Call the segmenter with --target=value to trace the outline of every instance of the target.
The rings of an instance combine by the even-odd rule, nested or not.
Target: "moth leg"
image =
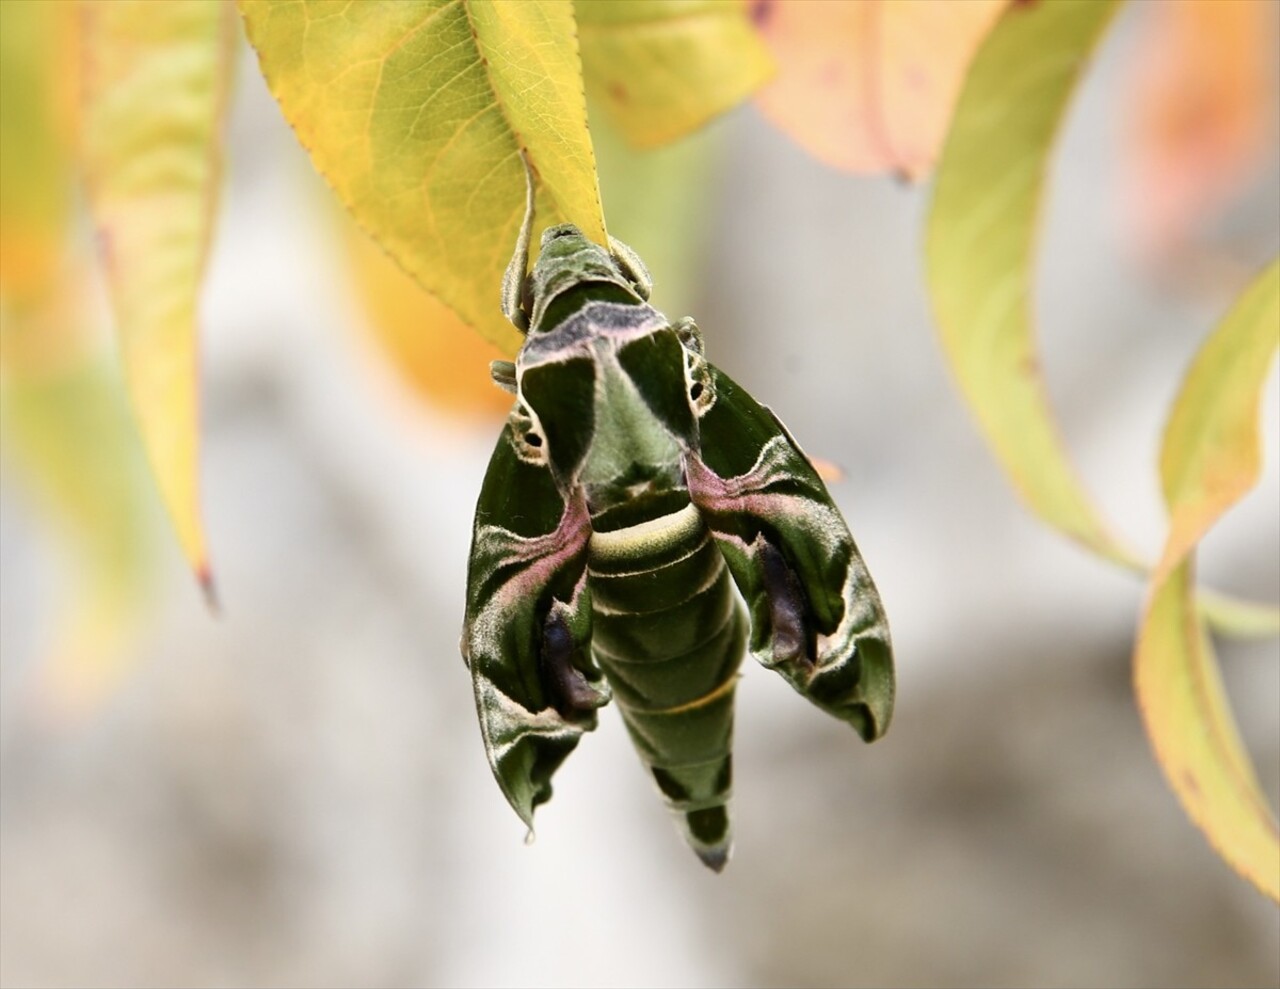
[[[490,372],[492,380],[502,389],[512,394],[517,394],[516,369],[514,362],[502,360],[493,360],[490,365]]]
[[[592,717],[595,710],[608,702],[609,694],[600,681],[592,682],[578,666],[584,662],[582,643],[576,638],[571,624],[572,618],[560,602],[555,603],[560,607],[553,607],[545,621],[539,657],[549,699],[557,712],[569,722],[581,722]]]
[[[529,316],[524,304],[529,253],[535,210],[535,186],[533,173],[525,151],[521,148],[520,157],[524,168],[526,181],[526,209],[513,255],[504,273],[501,291],[501,307],[504,315],[520,332],[525,332],[529,324]]]
[[[634,250],[620,241],[609,236],[608,245],[611,255],[623,273],[630,281],[642,299],[648,301],[652,290],[652,278],[645,264]]]

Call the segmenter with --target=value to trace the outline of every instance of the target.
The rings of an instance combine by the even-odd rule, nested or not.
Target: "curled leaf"
[[[197,305],[220,181],[221,129],[232,62],[233,10],[221,0],[176,0],[159,4],[138,0],[83,6],[83,153],[89,204],[97,229],[131,396],[152,468],[186,556],[209,593],[211,581],[199,505]]]
[[[1165,775],[1189,815],[1223,858],[1267,895],[1280,902],[1280,834],[1234,724],[1210,642],[1192,603],[1194,546],[1220,516],[1257,482],[1261,462],[1258,410],[1265,381],[1280,343],[1280,265],[1277,261],[1248,288],[1202,347],[1183,383],[1166,427],[1161,458],[1161,478],[1172,521],[1162,560],[1154,575],[1135,655],[1135,686],[1146,729]]]
[[[747,5],[737,0],[580,0],[575,4],[588,94],[608,111],[611,120],[630,144],[650,148],[680,138],[743,101],[773,74],[773,61],[751,27]]]
[[[499,312],[498,289],[524,213],[525,173],[519,155],[523,148],[538,177],[537,225],[568,221],[598,243],[607,240],[587,122],[572,5],[566,0],[537,3],[506,3],[483,0],[414,0],[334,4],[313,0],[241,0],[240,8],[270,89],[317,167],[364,228],[422,285],[507,354],[517,350],[521,337]]]
[[[1114,3],[1091,0],[1060,0],[1013,9],[998,22],[975,58],[966,81],[938,169],[927,234],[928,280],[941,342],[965,398],[1007,474],[1027,503],[1041,518],[1099,554],[1136,570],[1142,564],[1107,530],[1073,468],[1053,418],[1038,367],[1031,304],[1036,232],[1050,153],[1069,100],[1089,58],[1114,13]]]
[[[966,70],[976,50],[1005,7],[1008,0],[834,0],[818,3],[802,0],[762,0],[754,6],[756,25],[778,64],[778,77],[757,96],[757,105],[772,122],[822,162],[854,172],[894,172],[915,179],[927,174],[938,155]]]

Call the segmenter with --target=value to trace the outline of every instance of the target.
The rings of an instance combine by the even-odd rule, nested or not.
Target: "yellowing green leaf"
[[[605,107],[624,137],[636,147],[652,147],[680,138],[743,101],[773,74],[772,60],[752,28],[745,4],[734,0],[577,0],[576,7],[585,78],[589,95]]]
[[[1261,389],[1280,340],[1280,262],[1276,262],[1254,281],[1201,349],[1187,375],[1167,424],[1160,464],[1164,496],[1171,513],[1171,527],[1162,560],[1162,569],[1172,568],[1194,546],[1218,517],[1256,483],[1261,461],[1258,414]]]
[[[199,507],[198,468],[197,304],[220,178],[220,131],[231,64],[234,12],[220,0],[173,0],[165,3],[119,0],[84,5],[84,63],[83,152],[90,207],[96,224],[132,399],[152,467],[186,556],[208,589],[209,571]]]
[[[66,550],[74,586],[56,615],[54,639],[39,668],[42,700],[59,715],[75,715],[95,707],[127,671],[129,651],[145,601],[150,575],[150,523],[145,470],[116,363],[103,357],[93,343],[86,268],[63,263],[48,291],[17,309],[7,309],[0,330],[0,440],[6,472],[19,488],[27,488]]]
[[[1280,609],[1252,602],[1242,601],[1200,588],[1197,595],[1197,604],[1201,615],[1216,632],[1238,638],[1269,638],[1280,634]]]
[[[972,63],[938,167],[927,236],[928,279],[940,338],[962,391],[1002,465],[1029,506],[1046,521],[1102,555],[1135,569],[1141,565],[1106,529],[1072,467],[1056,427],[1038,369],[1031,306],[1036,231],[1049,156],[1068,101],[1090,55],[1114,13],[1115,4],[1096,0],[1058,0],[1010,10],[997,24]]]
[[[1164,554],[1155,573],[1135,655],[1135,686],[1146,729],[1165,775],[1185,809],[1220,855],[1267,895],[1280,902],[1280,835],[1232,718],[1210,642],[1192,602],[1194,546],[1219,516],[1255,484],[1260,470],[1259,408],[1263,386],[1280,343],[1280,265],[1277,261],[1247,289],[1200,350],[1183,383],[1166,426],[1160,472],[1172,520]]]
[[[524,213],[525,175],[519,152],[523,147],[538,178],[538,225],[570,221],[601,244],[606,237],[587,122],[572,6],[567,0],[539,3],[506,3],[481,0],[405,0],[401,2],[324,3],[317,0],[242,0],[241,10],[270,88],[316,165],[358,220],[421,284],[506,352],[517,350],[521,337],[499,312],[499,287]]]
[[[967,67],[978,46],[1004,8],[1008,0],[846,0],[766,0],[758,6],[757,25],[779,66],[776,80],[759,94],[756,104],[773,123],[821,161],[854,172],[894,172],[916,179],[928,172],[937,156]]]
[[[60,370],[8,380],[0,391],[5,459],[19,470],[75,560],[77,586],[57,624],[56,638],[41,674],[49,691],[48,700],[63,713],[75,713],[95,706],[127,671],[129,649],[146,588],[147,552],[145,500],[141,495],[135,438],[113,363],[88,357]]]
[[[70,3],[45,0],[10,0],[0,4],[0,292],[12,306],[47,292],[63,255],[63,239],[68,211],[70,179],[67,154],[70,141],[75,74],[67,65],[72,50],[76,8]]]

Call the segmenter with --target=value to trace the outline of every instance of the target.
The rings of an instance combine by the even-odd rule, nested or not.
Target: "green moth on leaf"
[[[535,267],[527,274],[533,207],[531,176],[525,220],[502,289],[503,312],[527,336],[515,362],[494,362],[493,377],[517,399],[484,478],[473,529],[462,651],[470,669],[486,753],[504,794],[526,825],[552,792],[551,777],[610,700],[615,698],[632,741],[693,850],[712,870],[722,869],[730,853],[731,748],[736,674],[747,645],[760,663],[781,673],[800,693],[871,741],[885,733],[893,709],[894,675],[888,626],[877,591],[840,513],[810,462],[775,415],[705,359],[699,330],[688,317],[672,322],[648,304],[650,278],[641,260],[621,242],[599,247],[568,223],[546,229]],[[733,591],[730,577],[747,603],[745,613]]]

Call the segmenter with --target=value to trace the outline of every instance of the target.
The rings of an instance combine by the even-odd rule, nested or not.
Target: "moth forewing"
[[[467,602],[462,641],[462,653],[469,667],[487,755],[502,792],[530,828],[534,808],[551,797],[551,777],[584,734],[596,727],[596,709],[609,701],[609,689],[590,660],[591,608],[586,569],[590,522],[584,500],[561,496],[546,466],[519,456],[516,437],[510,424],[504,431],[491,460],[477,507],[468,572]]]
[[[845,522],[820,477],[779,420],[725,374],[708,364],[715,399],[700,416],[700,448],[687,457],[686,472],[690,493],[716,539],[751,615],[750,650],[758,661],[782,674],[798,691],[820,707],[852,725],[867,742],[878,738],[888,728],[894,701],[894,675],[889,629],[877,591]]]

